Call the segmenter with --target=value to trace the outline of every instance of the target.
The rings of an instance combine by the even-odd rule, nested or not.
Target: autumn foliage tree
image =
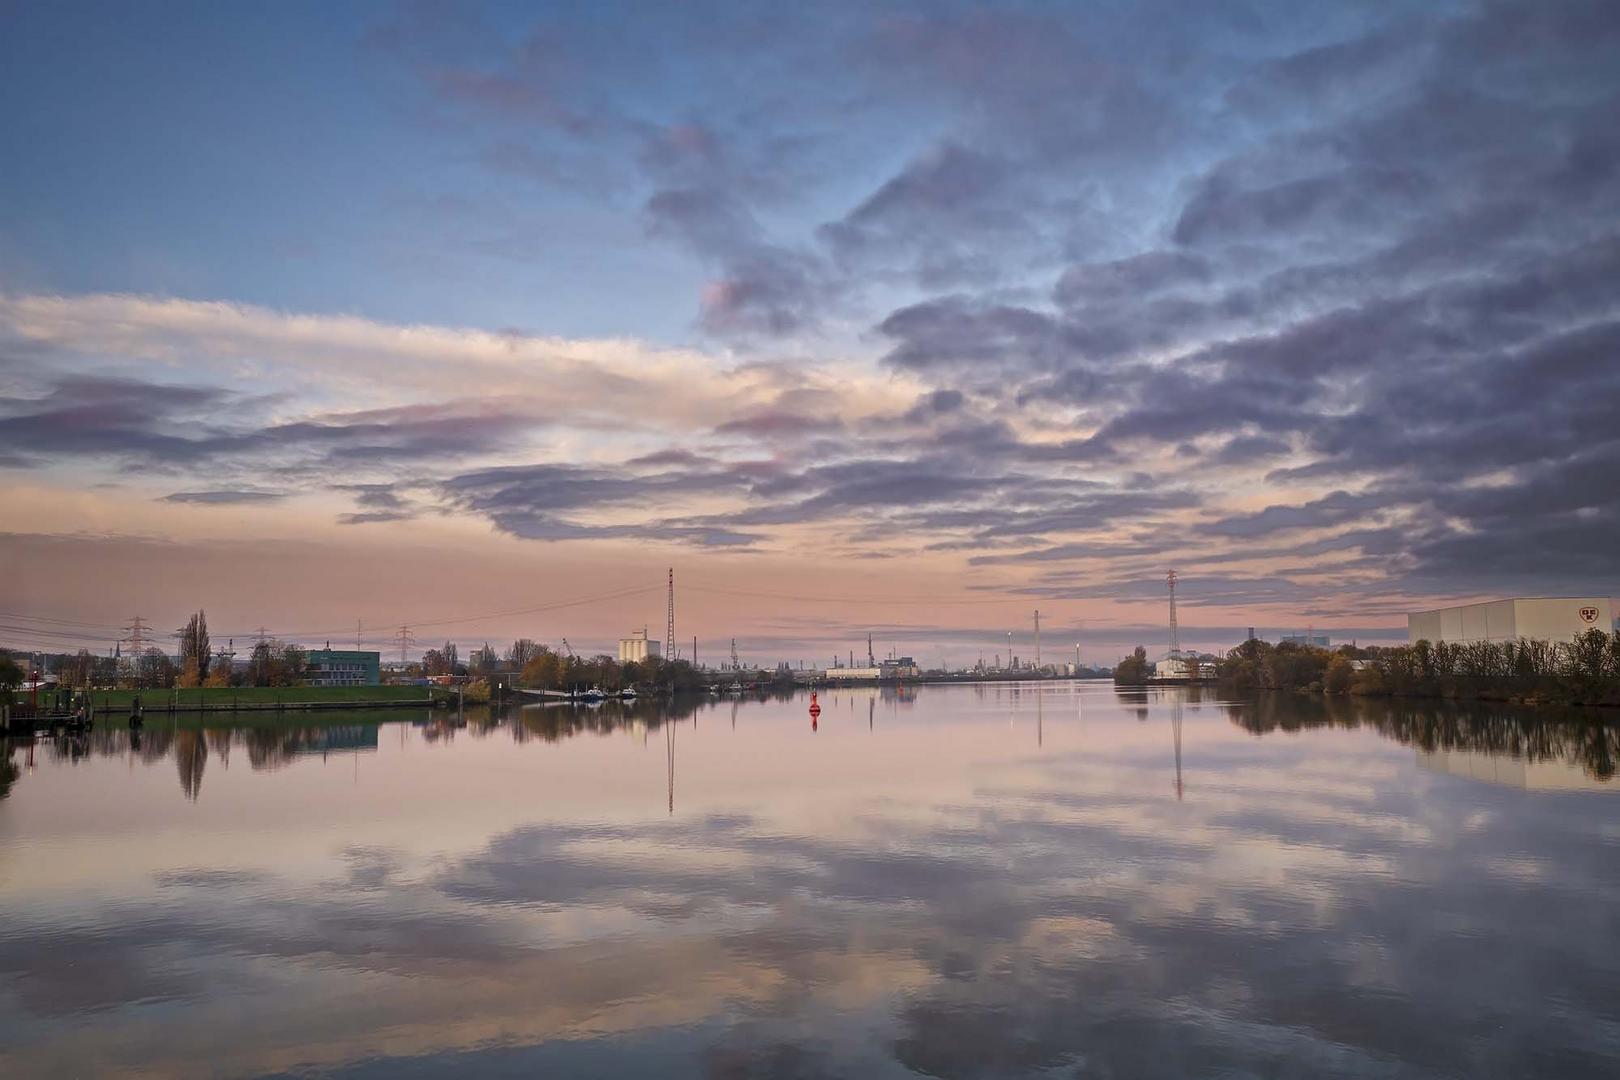
[[[212,656],[205,612],[199,609],[180,632],[179,660],[181,665],[181,686],[198,686],[207,678]]]

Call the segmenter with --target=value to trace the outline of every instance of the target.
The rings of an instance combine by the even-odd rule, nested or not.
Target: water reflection
[[[829,692],[819,733],[807,730],[804,698],[702,702],[698,708],[531,708],[280,728],[181,728],[94,732],[79,755],[49,739],[0,810],[0,866],[28,871],[0,874],[0,1075],[320,1075],[1001,1076],[1363,1075],[1610,1076],[1619,1059],[1613,1002],[1620,987],[1620,801],[1449,782],[1415,763],[1414,752],[1494,754],[1591,744],[1563,720],[1495,712],[1417,723],[1356,703],[1221,701],[1210,695],[1049,686]],[[193,810],[178,816],[172,757]]]
[[[428,745],[452,742],[459,731],[480,739],[505,736],[520,744],[535,740],[556,743],[584,735],[607,736],[628,729],[666,733],[671,811],[673,810],[674,725],[717,707],[728,708],[733,731],[744,700],[681,699],[595,704],[543,703],[502,710],[479,706],[459,711],[385,710],[323,715],[310,721],[241,723],[196,718],[129,732],[117,725],[101,725],[90,732],[38,740],[48,760],[75,762],[97,756],[130,756],[148,764],[174,758],[183,796],[197,802],[210,756],[227,765],[233,747],[243,749],[253,771],[280,769],[301,756],[376,751],[382,724],[408,722]],[[1218,704],[1233,723],[1252,733],[1299,732],[1317,728],[1369,729],[1418,751],[1418,764],[1434,771],[1526,787],[1612,790],[1620,748],[1620,727],[1602,712],[1576,709],[1534,709],[1477,703],[1403,702],[1296,695],[1272,695]],[[1183,709],[1204,703],[1204,692],[1193,686],[1166,697],[1162,691],[1134,688],[1114,690],[1115,701],[1138,723],[1147,724],[1155,702],[1165,707],[1171,732],[1175,794],[1183,798]],[[970,688],[979,704],[1005,709],[1008,723],[1015,723],[1022,699],[1034,697],[1036,747],[1045,747],[1045,705],[1052,692],[1012,685]],[[876,709],[881,700],[897,710],[915,703],[915,689],[874,688],[845,694],[851,711],[864,699],[868,732],[876,732]],[[6,751],[0,770],[0,798],[7,796],[21,774],[13,759],[33,739],[0,740]],[[750,694],[752,704],[798,702],[794,692]],[[1083,695],[1072,693],[1077,721],[1083,717]]]
[[[1482,703],[1410,702],[1279,694],[1225,706],[1233,722],[1258,735],[1276,731],[1296,732],[1325,727],[1351,729],[1368,728],[1403,745],[1414,747],[1431,762],[1453,752],[1538,765],[1555,764],[1582,771],[1598,788],[1611,786],[1620,754],[1620,726],[1606,710],[1562,708],[1531,708]]]

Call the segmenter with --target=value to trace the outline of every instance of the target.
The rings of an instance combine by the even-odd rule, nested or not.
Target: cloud
[[[11,468],[70,467],[104,480],[163,470],[165,494],[351,489],[353,525],[430,514],[472,516],[533,540],[617,538],[753,549],[784,547],[880,558],[926,552],[1005,573],[1000,586],[1131,598],[1153,561],[1203,568],[1221,603],[1307,604],[1365,591],[1600,588],[1605,530],[1620,507],[1600,478],[1612,462],[1620,261],[1620,77],[1613,62],[1620,17],[1604,2],[1227,7],[1150,2],[1132,5],[748,12],[610,26],[563,9],[510,22],[467,12],[401,11],[368,45],[407,77],[401,102],[507,205],[565,216],[583,229],[600,218],[667,248],[704,349],[291,313],[253,305],[120,295],[0,295],[0,462]],[[477,203],[465,189],[426,195]],[[603,267],[628,256],[603,243]]]
[[[163,501],[169,502],[214,505],[257,504],[277,502],[289,497],[286,492],[242,490],[178,491],[165,497]]]
[[[239,381],[293,381],[300,393],[333,409],[337,402],[367,401],[380,409],[427,405],[497,394],[505,401],[521,403],[531,416],[624,425],[628,418],[664,431],[708,428],[716,415],[772,400],[784,388],[824,380],[835,370],[839,380],[870,380],[877,400],[891,397],[877,380],[850,370],[798,366],[790,373],[767,363],[728,361],[694,349],[665,348],[623,339],[583,340],[453,327],[389,324],[352,316],[290,315],[248,305],[107,295],[69,297],[0,295],[0,342],[16,341],[51,354],[58,368],[85,367],[96,377],[128,375],[98,369],[108,366],[135,368],[158,364],[187,377],[199,394],[222,395],[230,391],[213,387],[235,372]]]
[[[48,390],[37,398],[13,398],[0,413],[0,449],[12,449],[20,457],[40,465],[56,459],[116,460],[134,468],[147,463],[200,470],[215,466],[260,471],[390,466],[427,457],[448,460],[497,450],[535,432],[544,422],[531,414],[503,410],[493,402],[451,402],[345,412],[317,412],[295,422],[263,423],[264,401],[239,392],[203,386],[178,386],[118,377],[69,375],[47,381]],[[244,489],[228,500],[216,492],[180,493],[169,501],[240,501],[267,496]]]

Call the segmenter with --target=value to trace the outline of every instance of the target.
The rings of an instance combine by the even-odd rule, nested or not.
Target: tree
[[[196,679],[191,685],[200,685],[201,680],[206,677],[211,659],[210,645],[205,612],[199,609],[190,619],[180,633],[179,659],[183,669],[188,661],[194,663]]]
[[[179,688],[194,688],[202,685],[202,678],[199,672],[197,660],[193,655],[184,658],[176,684]]]
[[[233,668],[232,658],[223,652],[215,656],[210,665],[205,685],[209,687],[220,688],[232,686]]]
[[[139,686],[145,688],[167,688],[173,685],[176,674],[176,669],[171,659],[158,648],[148,648],[138,657],[136,665],[136,679]]]
[[[1329,693],[1340,694],[1348,693],[1353,685],[1356,673],[1352,663],[1347,657],[1340,655],[1334,657],[1329,663],[1323,677],[1323,690]]]
[[[1141,646],[1137,646],[1131,655],[1123,659],[1114,669],[1114,682],[1120,685],[1145,685],[1149,680],[1152,670],[1148,662],[1146,650]]]
[[[499,666],[499,655],[486,641],[482,648],[473,651],[469,659],[469,669],[472,674],[483,674],[493,671]]]
[[[95,675],[98,659],[87,649],[81,648],[76,654],[60,665],[58,669],[65,684],[78,687],[91,685]]]
[[[1601,629],[1592,628],[1575,638],[1566,655],[1572,674],[1598,678],[1603,676],[1607,665],[1609,649],[1609,635]]]
[[[1435,660],[1433,647],[1427,639],[1419,639],[1412,647],[1413,661],[1417,668],[1417,673],[1424,678],[1432,678],[1435,674]]]
[[[1251,638],[1229,650],[1226,657],[1217,664],[1217,677],[1223,685],[1235,692],[1244,693],[1268,687],[1268,659],[1273,649],[1270,644],[1255,638]]]
[[[548,650],[531,639],[521,638],[513,642],[507,653],[508,662],[514,667],[520,671],[527,667],[529,662]]]
[[[1285,641],[1280,643],[1272,649],[1266,661],[1268,688],[1292,690],[1310,687],[1314,684],[1320,684],[1329,660],[1329,655],[1325,650],[1310,646]]]
[[[437,649],[428,649],[423,655],[421,662],[422,673],[427,676],[436,676],[449,673],[449,668],[442,652]]]
[[[272,686],[295,686],[302,684],[307,666],[307,651],[300,646],[295,644],[287,644],[282,647],[275,657],[272,670]]]
[[[0,655],[0,690],[9,692],[14,690],[24,681],[25,673],[23,669],[8,653],[7,655]]]
[[[270,687],[274,654],[271,642],[267,639],[260,639],[255,644],[250,656],[246,680],[247,685],[258,687]]]
[[[560,689],[564,680],[564,666],[561,658],[549,650],[543,650],[526,664],[522,670],[521,681],[527,687],[541,689]]]
[[[459,657],[456,644],[452,641],[447,641],[440,651],[446,666],[446,673],[454,675],[459,663]]]

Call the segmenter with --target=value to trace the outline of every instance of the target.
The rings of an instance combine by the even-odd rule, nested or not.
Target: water
[[[1620,796],[1612,777],[1620,730],[1565,715],[1281,697],[1245,705],[1095,684],[827,692],[816,731],[805,699],[699,703],[671,718],[652,705],[532,708],[506,718],[403,714],[205,729],[154,719],[133,747],[127,731],[97,729],[86,742],[10,743],[0,802],[0,1075],[9,1076],[856,1076],[1613,1076],[1620,1072]]]

